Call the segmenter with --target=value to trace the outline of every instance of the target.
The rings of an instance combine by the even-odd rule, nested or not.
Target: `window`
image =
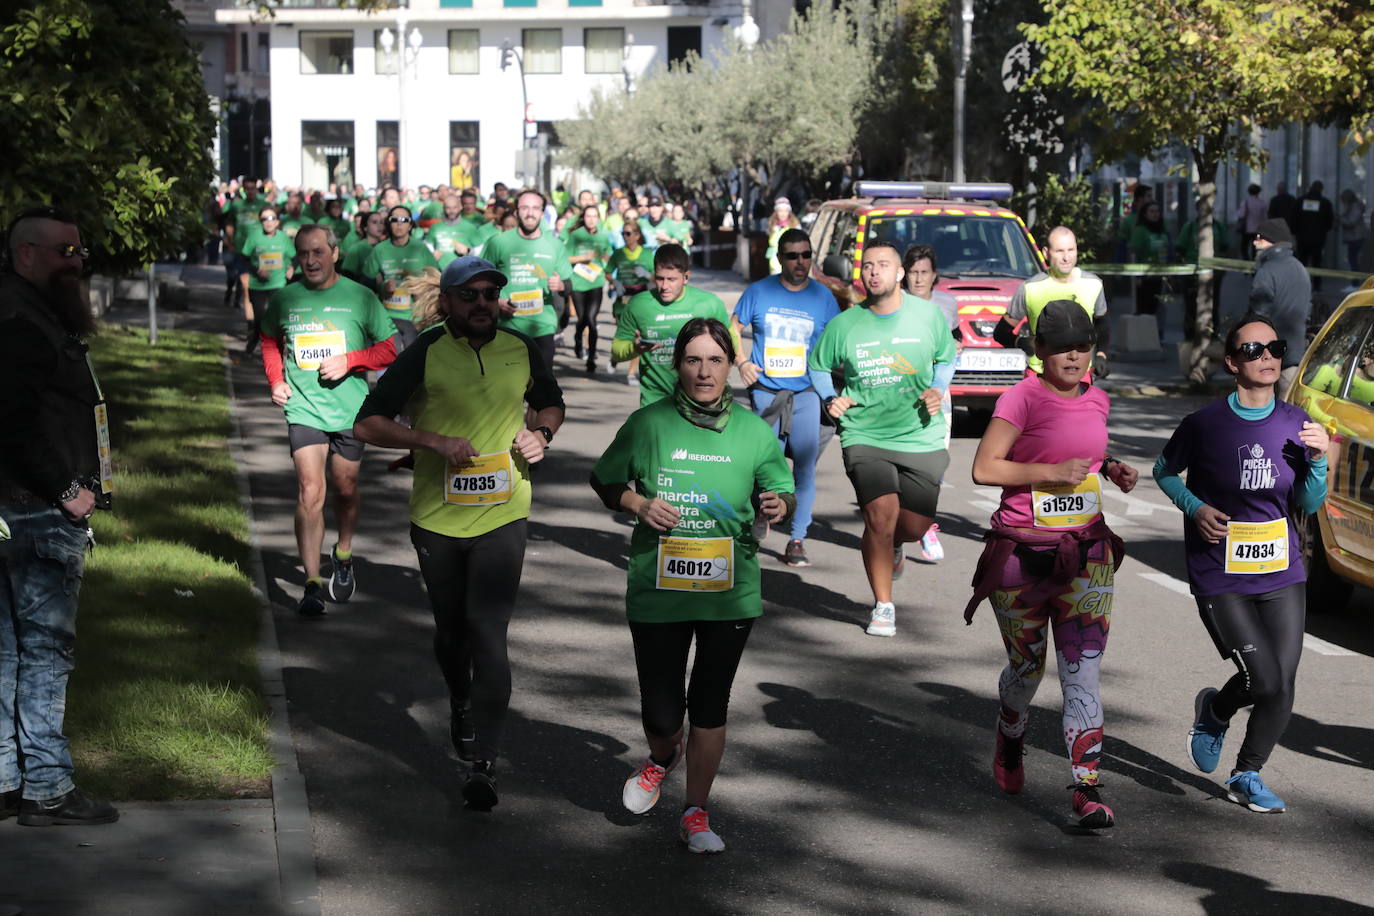
[[[390,51],[385,50],[382,38],[384,30],[374,30],[374,73],[381,75],[398,73],[398,57],[399,51],[398,42],[404,39],[404,35],[398,38],[392,30],[392,47]]]
[[[537,7],[537,0],[504,0],[504,6],[508,8],[533,7]]]
[[[568,7],[598,7],[602,6],[602,0],[568,0]]]
[[[450,121],[450,186],[456,191],[480,185],[478,163],[480,144],[480,123],[475,121]]]
[[[584,69],[587,74],[621,73],[624,44],[624,28],[586,28],[584,32],[585,61]]]
[[[439,4],[440,8],[472,8],[473,4],[472,0],[440,0]]]
[[[891,242],[901,251],[914,244],[926,244],[934,248],[940,274],[947,277],[994,276],[1028,278],[1040,269],[1029,244],[1015,220],[1002,217],[985,217],[941,214],[943,215],[875,216],[869,220],[866,238]]]
[[[262,73],[270,73],[270,35],[264,31],[257,34],[258,60],[258,71]]]
[[[667,55],[669,64],[686,60],[690,53],[701,54],[702,46],[702,30],[700,26],[670,26],[667,30]]]
[[[448,56],[449,64],[448,73],[453,74],[479,74],[480,31],[476,30],[448,30]]]
[[[1356,380],[1365,381],[1363,369],[1367,358],[1374,358],[1374,341],[1366,342],[1374,310],[1369,308],[1351,308],[1341,315],[1315,348],[1309,359],[1302,383],[1308,387],[1339,398],[1347,398],[1347,380],[1353,369]],[[1368,403],[1368,399],[1354,397],[1354,384],[1350,385],[1350,399]],[[1369,386],[1361,384],[1362,391]]]
[[[354,145],[354,126],[353,122],[303,121],[301,125],[302,149],[302,182],[306,187],[325,188],[334,182],[341,187],[351,187],[355,180],[353,169]]]
[[[380,188],[389,186],[400,187],[399,156],[399,121],[377,121],[376,126],[377,150],[377,175],[376,186]]]
[[[245,32],[239,34],[238,70],[241,72],[247,72],[251,71],[251,62],[249,54],[249,35]]]
[[[349,74],[353,72],[353,33],[347,32],[302,31],[299,35],[300,51],[300,72],[304,74]]]
[[[561,74],[562,29],[554,29],[523,29],[523,65],[525,74]]]

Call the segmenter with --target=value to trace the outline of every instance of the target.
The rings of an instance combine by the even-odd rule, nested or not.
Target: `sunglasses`
[[[412,222],[412,218],[408,217],[399,217],[397,218],[389,218],[388,221],[390,223],[396,223],[407,224]]]
[[[260,222],[279,221],[279,217],[273,216],[264,216],[260,218]]]
[[[44,245],[25,242],[32,247],[43,248],[57,252],[62,257],[68,259],[75,258],[87,259],[90,255],[90,249],[70,244]]]
[[[1233,353],[1246,362],[1258,360],[1266,349],[1275,359],[1280,359],[1285,355],[1287,348],[1287,342],[1281,338],[1266,343],[1254,341],[1245,342],[1237,346]]]
[[[809,260],[813,258],[813,251],[808,251],[801,252],[786,252],[779,255],[783,260],[792,261],[800,259]]]
[[[489,302],[497,301],[501,295],[501,289],[496,287],[490,287],[482,289],[462,288],[449,289],[449,292],[456,296],[460,301],[471,303],[476,301],[480,297]]]

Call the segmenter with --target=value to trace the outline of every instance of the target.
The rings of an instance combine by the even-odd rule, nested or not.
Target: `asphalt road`
[[[1311,616],[1294,720],[1264,774],[1290,807],[1285,815],[1259,816],[1226,801],[1216,779],[1193,771],[1183,749],[1196,691],[1232,673],[1209,644],[1182,579],[1181,518],[1148,478],[1149,466],[1178,420],[1202,402],[1181,398],[1119,399],[1113,409],[1113,448],[1142,471],[1142,484],[1129,498],[1107,490],[1108,520],[1127,541],[1129,557],[1120,572],[1102,687],[1106,710],[1105,795],[1119,816],[1116,830],[1085,836],[1069,826],[1068,764],[1058,732],[1059,683],[1047,673],[1028,729],[1027,788],[1019,797],[1003,796],[990,776],[997,677],[1005,656],[986,605],[968,628],[960,617],[995,491],[973,486],[968,471],[980,429],[961,416],[939,516],[947,558],[936,566],[912,563],[896,591],[898,635],[880,640],[863,634],[871,601],[857,550],[861,525],[836,444],[823,455],[809,569],[791,570],[778,562],[785,537],[774,533],[762,556],[765,616],[755,629],[734,688],[727,756],[712,800],[712,822],[729,847],[720,857],[691,857],[674,840],[683,776],[673,773],[657,810],[638,818],[620,808],[620,785],[644,752],[623,595],[628,526],[604,511],[586,484],[591,466],[638,398],[619,376],[587,378],[562,350],[556,364],[569,404],[568,420],[538,474],[520,603],[510,634],[515,686],[497,809],[485,815],[462,808],[462,768],[448,743],[446,690],[430,653],[432,624],[407,533],[408,473],[386,473],[390,453],[369,449],[364,466],[364,517],[356,544],[359,593],[318,624],[294,616],[302,582],[291,533],[295,488],[280,411],[272,407],[256,360],[233,369],[248,438],[255,511],[277,617],[293,731],[309,793],[324,913],[1081,913],[1374,913],[1370,863],[1374,856],[1374,737],[1367,696],[1374,676],[1371,593],[1358,593],[1364,615]]]

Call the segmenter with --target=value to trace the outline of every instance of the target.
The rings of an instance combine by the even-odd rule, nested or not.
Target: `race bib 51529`
[[[1034,526],[1038,528],[1055,529],[1079,528],[1091,524],[1101,512],[1101,493],[1100,474],[1090,474],[1076,487],[1058,487],[1041,490],[1032,488]]]

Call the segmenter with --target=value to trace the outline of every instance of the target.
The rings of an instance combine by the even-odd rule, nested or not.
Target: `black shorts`
[[[940,483],[949,464],[949,452],[943,449],[929,452],[900,452],[864,445],[854,445],[842,449],[844,465],[861,506],[879,497],[893,493],[898,495],[901,508],[926,517],[935,517],[937,509]]]
[[[329,451],[348,461],[357,462],[362,459],[365,443],[353,435],[351,429],[338,431],[325,431],[298,424],[288,424],[288,436],[292,455],[299,449],[310,445],[328,444]]]

